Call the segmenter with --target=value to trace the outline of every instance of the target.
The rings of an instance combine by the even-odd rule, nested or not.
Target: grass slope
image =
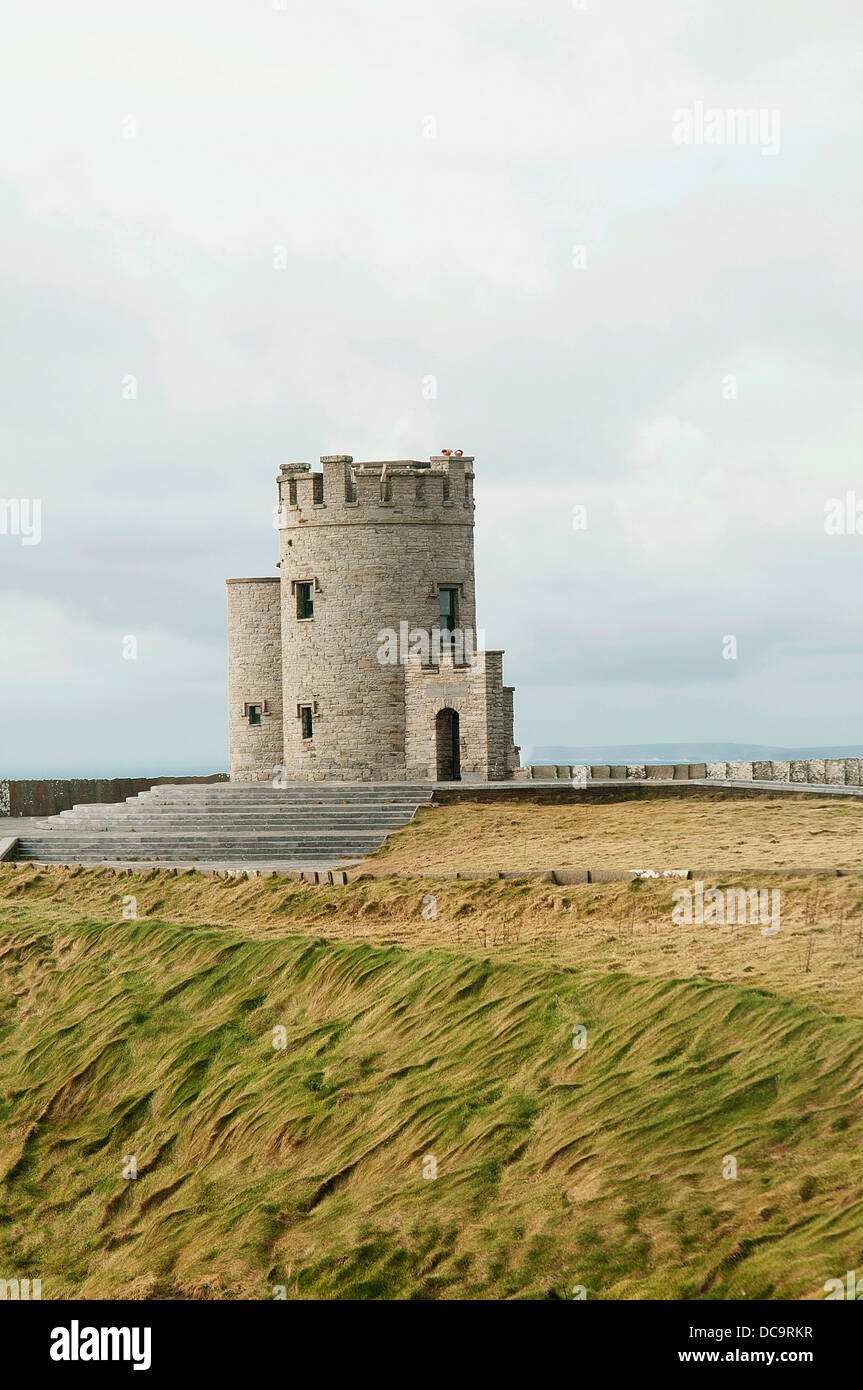
[[[0,875],[0,1271],[43,1278],[43,1297],[267,1297],[282,1283],[293,1298],[567,1297],[581,1284],[592,1298],[823,1297],[823,1282],[863,1263],[863,1194],[859,1166],[863,1121],[863,1044],[859,1016],[821,1001],[725,980],[610,967],[584,935],[578,968],[556,962],[554,941],[531,956],[524,947],[392,946],[342,936],[353,913],[384,928],[386,886],[311,891],[270,880],[241,883],[148,875],[146,882],[93,873],[19,870]],[[178,922],[184,898],[225,917],[230,893],[239,919],[256,897],[255,925]],[[317,913],[333,905],[327,937],[300,933],[296,918],[317,892]],[[143,920],[120,921],[120,894],[139,891]],[[124,1155],[137,1156],[138,1180],[122,1179]],[[586,1049],[571,1046],[575,1024],[587,1027]],[[738,1160],[737,1180],[721,1176],[728,1154]],[[423,1179],[423,1159],[436,1157],[438,1177]],[[275,1027],[286,1029],[284,1050],[272,1047]]]

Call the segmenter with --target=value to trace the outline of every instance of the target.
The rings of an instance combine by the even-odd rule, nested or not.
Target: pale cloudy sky
[[[0,498],[42,499],[42,543],[0,534],[0,776],[217,771],[226,766],[225,576],[275,572],[274,479],[280,462],[346,451],[358,458],[425,457],[447,445],[477,455],[479,617],[491,646],[505,646],[521,746],[714,740],[798,745],[863,743],[862,536],[825,534],[825,500],[863,489],[861,303],[863,11],[858,0],[586,0],[469,0],[344,2],[247,0],[50,0],[5,9],[0,97],[0,274],[3,300],[0,435]],[[780,148],[674,143],[673,112],[698,104],[779,112]],[[124,635],[138,636],[138,661],[122,660]],[[737,637],[738,659],[722,659],[725,636]],[[123,399],[122,379],[137,377],[137,400]],[[587,529],[571,525],[577,504],[587,507]]]

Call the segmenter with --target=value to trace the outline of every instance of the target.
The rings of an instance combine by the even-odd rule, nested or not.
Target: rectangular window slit
[[[313,582],[297,582],[295,586],[297,605],[297,619],[308,619],[314,617],[314,601],[313,597],[314,587]]]
[[[440,632],[452,632],[456,629],[457,615],[457,589],[450,587],[441,587],[439,591],[440,607]]]

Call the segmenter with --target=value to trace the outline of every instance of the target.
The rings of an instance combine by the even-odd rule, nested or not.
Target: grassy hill
[[[818,1298],[825,1280],[863,1265],[863,1045],[859,939],[832,882],[818,896],[820,923],[811,922],[813,885],[788,885],[798,924],[767,940],[754,929],[686,935],[668,925],[667,885],[601,885],[551,894],[542,884],[362,882],[342,889],[312,888],[275,879],[228,880],[4,867],[0,872],[0,1275],[42,1277],[44,1297],[268,1297],[282,1284],[291,1298],[565,1298],[580,1284],[591,1298]],[[122,920],[125,894],[138,898],[138,921]],[[126,1155],[136,1155],[138,1179],[122,1178]],[[573,1028],[587,1027],[587,1047],[573,1049]],[[436,898],[437,920],[421,915],[429,892]],[[737,1159],[737,1180],[722,1177],[727,1156]]]

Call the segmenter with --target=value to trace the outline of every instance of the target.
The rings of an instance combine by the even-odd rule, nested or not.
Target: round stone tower
[[[372,779],[395,780],[406,777],[405,659],[409,648],[423,649],[423,635],[441,631],[442,621],[462,634],[462,644],[476,650],[473,544],[474,509],[472,457],[437,456],[426,463],[410,461],[354,463],[350,456],[325,456],[317,473],[306,464],[283,465],[279,481],[282,599],[282,682],[284,709],[284,767],[288,778]]]
[[[229,723],[232,778],[239,781],[269,780],[281,762],[283,749],[281,678],[281,618],[279,577],[228,580],[229,692]]]
[[[473,546],[473,458],[451,453],[420,461],[354,463],[350,456],[325,456],[314,472],[307,463],[282,465],[279,481],[280,578],[229,581],[231,776],[237,780],[458,780],[465,776],[483,780],[509,777],[519,761],[512,739],[512,689],[502,685],[502,652],[477,651]]]

